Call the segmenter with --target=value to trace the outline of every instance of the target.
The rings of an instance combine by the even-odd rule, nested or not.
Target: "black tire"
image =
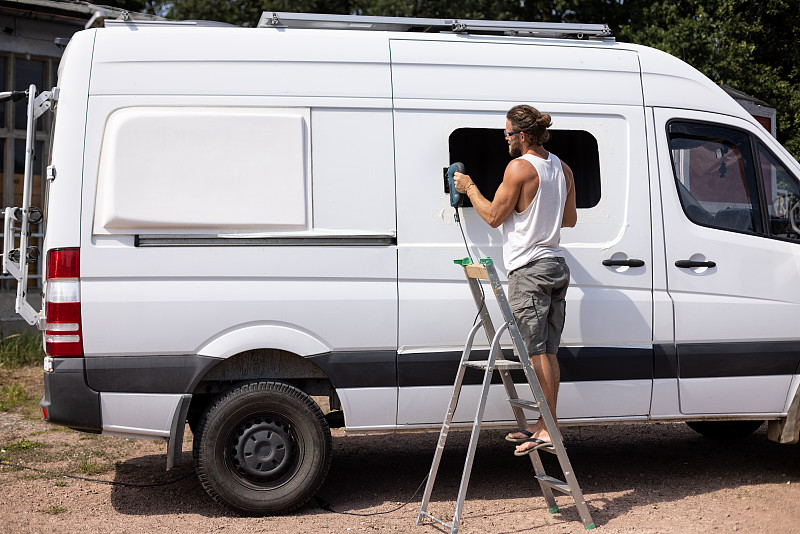
[[[281,382],[254,382],[241,385],[224,394],[207,409],[198,426],[193,449],[196,470],[203,488],[217,502],[243,515],[266,515],[287,513],[303,505],[314,495],[324,481],[330,465],[332,448],[330,430],[319,407],[311,398],[298,389]]]
[[[764,421],[754,420],[742,420],[738,421],[690,421],[686,423],[690,428],[707,438],[714,440],[732,440],[744,438],[752,434],[760,428]]]

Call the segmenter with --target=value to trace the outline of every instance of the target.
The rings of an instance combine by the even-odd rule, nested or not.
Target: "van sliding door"
[[[424,42],[394,39],[391,43],[397,185],[399,298],[398,425],[433,426],[442,422],[463,345],[477,311],[462,270],[451,261],[468,255],[493,258],[503,279],[508,275],[502,265],[502,234],[482,221],[471,206],[461,210],[462,235],[443,187],[442,168],[460,159],[485,196],[492,198],[509,158],[503,132],[506,111],[517,103],[531,103],[553,116],[553,139],[545,146],[573,168],[577,184],[579,221],[576,227],[562,230],[562,244],[573,278],[567,297],[567,320],[559,356],[563,378],[558,406],[558,418],[576,421],[597,418],[646,418],[652,389],[652,267],[650,207],[642,98],[636,56],[628,52],[590,48],[579,50],[550,46],[485,43],[458,38],[458,42]],[[474,416],[479,378],[468,374],[454,422],[471,422]],[[499,423],[511,422],[512,415],[499,384],[493,386],[484,420]],[[592,85],[592,97],[608,105],[586,105],[585,76],[603,75],[607,83]],[[490,292],[486,302],[497,326],[502,317]],[[473,352],[489,348],[485,339]],[[519,387],[521,395],[530,397],[529,388]],[[610,69],[614,72],[594,73],[591,69]]]

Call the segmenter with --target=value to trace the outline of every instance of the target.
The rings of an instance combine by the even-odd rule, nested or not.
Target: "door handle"
[[[684,260],[678,260],[675,262],[675,266],[681,268],[685,268],[706,267],[711,268],[716,267],[716,263],[713,261],[706,261]]]
[[[601,262],[605,266],[618,266],[639,267],[643,267],[646,263],[642,260],[638,259],[606,259]]]

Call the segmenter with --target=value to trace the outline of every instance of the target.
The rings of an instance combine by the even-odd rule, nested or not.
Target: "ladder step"
[[[511,370],[522,369],[523,367],[520,362],[512,360],[499,359],[494,362],[494,370]],[[473,360],[464,362],[464,366],[478,369],[485,370],[488,364],[488,360]]]
[[[553,489],[563,492],[563,493],[571,495],[572,491],[567,483],[549,476],[547,475],[540,475],[535,477],[542,484]]]
[[[420,514],[419,515],[429,519],[436,523],[437,523],[448,528],[452,530],[453,526],[452,523],[449,523],[442,520],[426,512],[420,512]]]
[[[508,399],[508,402],[513,406],[519,407],[519,408],[531,410],[539,412],[539,405],[537,402],[523,399]]]

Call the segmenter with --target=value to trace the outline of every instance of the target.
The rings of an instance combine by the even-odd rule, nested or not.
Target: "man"
[[[455,188],[462,193],[466,193],[477,213],[493,228],[502,227],[504,238],[503,257],[509,280],[509,300],[533,365],[555,420],[560,371],[556,356],[565,319],[565,297],[570,275],[560,246],[560,227],[574,227],[577,221],[574,181],[571,169],[542,146],[550,137],[551,117],[527,105],[517,105],[507,112],[505,132],[510,154],[515,157],[507,166],[502,181],[491,202],[485,198],[467,174],[455,173]],[[552,444],[543,421],[540,417],[536,424],[507,435],[506,440],[517,443],[515,455],[521,456]]]

